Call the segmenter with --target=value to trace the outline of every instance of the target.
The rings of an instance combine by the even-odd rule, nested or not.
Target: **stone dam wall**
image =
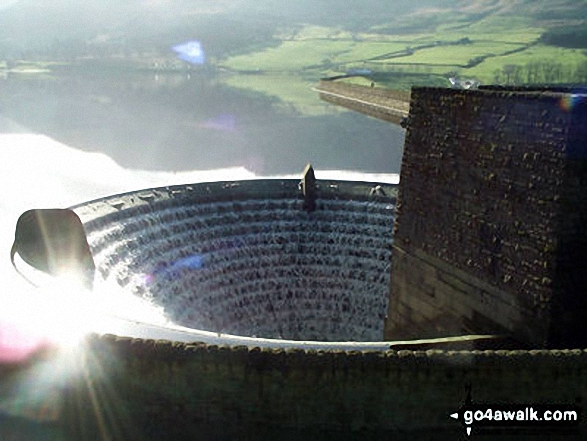
[[[494,89],[471,91],[414,87],[403,157],[392,261],[390,301],[385,339],[478,333],[501,333],[515,336],[519,341],[534,347],[586,347],[585,317],[587,313],[587,193],[587,103],[584,96],[571,95],[568,90]]]
[[[321,80],[317,88],[320,98],[333,104],[339,105],[376,118],[399,125],[403,119],[408,115],[410,96],[410,92],[406,91],[392,90],[374,88],[334,81]]]

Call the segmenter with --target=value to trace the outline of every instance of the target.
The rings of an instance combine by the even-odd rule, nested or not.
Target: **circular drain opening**
[[[195,329],[245,336],[299,340],[334,341],[377,341],[382,339],[384,319],[387,308],[393,221],[396,185],[333,181],[318,181],[316,211],[307,212],[296,180],[259,180],[254,181],[207,183],[146,190],[109,197],[74,207],[84,224],[99,279],[114,280],[126,290],[163,309],[168,319],[177,324]]]

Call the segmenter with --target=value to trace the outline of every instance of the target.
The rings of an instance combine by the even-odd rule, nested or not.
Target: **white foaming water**
[[[190,186],[185,198],[178,196],[164,202],[150,199],[147,207],[132,194],[116,200],[120,206],[128,204],[128,210],[110,212],[88,222],[86,228],[99,278],[105,278],[165,308],[166,314],[175,322],[191,328],[234,334],[273,338],[285,338],[336,341],[371,341],[380,339],[387,302],[393,207],[389,200],[341,200],[321,197],[320,209],[308,216],[297,197],[296,180],[280,181],[289,185],[289,193],[271,197],[271,189],[252,191],[255,197],[224,201],[219,187],[214,193],[220,200],[209,199],[194,203],[190,193],[198,194],[199,186]],[[93,214],[103,200],[76,208],[82,219]],[[349,186],[338,184],[336,188],[337,196],[345,196]],[[275,185],[282,193],[285,187]]]

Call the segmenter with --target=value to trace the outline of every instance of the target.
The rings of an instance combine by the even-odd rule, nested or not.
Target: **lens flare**
[[[76,273],[69,273],[65,272],[57,277],[47,276],[39,287],[34,304],[29,307],[26,315],[22,320],[25,329],[30,328],[35,329],[38,334],[42,336],[48,344],[60,347],[71,348],[77,346],[83,337],[89,332],[92,321],[92,308],[88,301],[90,292],[83,285]]]
[[[42,426],[43,430],[51,428],[56,422],[63,423],[63,416],[73,411],[66,401],[73,397],[77,406],[84,406],[98,423],[106,419],[108,410],[116,409],[117,415],[122,415],[119,396],[107,380],[95,385],[97,379],[103,380],[108,377],[106,371],[116,365],[117,361],[102,350],[98,356],[93,352],[97,349],[86,336],[91,332],[96,332],[105,317],[104,312],[111,305],[107,298],[101,298],[86,290],[80,290],[77,281],[69,277],[60,277],[35,289],[34,296],[25,291],[18,294],[18,303],[21,309],[17,315],[15,305],[7,304],[13,320],[7,320],[4,309],[0,315],[0,368],[4,365],[13,366],[7,370],[0,369],[0,421],[16,422],[25,429],[22,439],[30,439],[26,434],[29,427],[36,428],[38,423],[48,423],[52,426]],[[129,437],[109,434],[106,425],[97,425],[102,434],[98,439],[129,439]],[[1,437],[7,433],[0,429]],[[108,306],[99,307],[102,302]],[[76,392],[72,394],[72,387]]]
[[[182,271],[191,270],[198,270],[204,267],[204,256],[199,254],[194,254],[192,255],[178,259],[172,262],[164,262],[157,265],[152,273],[140,275],[137,281],[143,285],[146,286],[154,282],[156,278],[161,278],[170,281],[179,277]]]
[[[567,112],[572,111],[575,106],[583,99],[584,99],[585,95],[577,94],[566,94],[560,98],[559,105],[561,109]]]
[[[113,319],[128,322],[144,322],[163,325],[168,323],[161,308],[154,307],[148,300],[143,299],[121,288],[117,283],[110,281],[100,281],[90,290],[75,268],[69,273],[63,268],[57,276],[52,276],[26,265],[21,259],[17,259],[18,266],[27,279],[34,283],[36,287],[25,296],[22,292],[14,298],[14,303],[19,305],[19,310],[5,316],[0,314],[0,362],[22,362],[43,348],[76,349],[87,335],[93,333],[106,333]],[[175,272],[185,269],[199,268],[203,263],[201,256],[196,255],[181,259],[165,270],[171,277]],[[153,275],[145,275],[145,283],[148,284]]]
[[[205,54],[202,46],[200,42],[195,40],[191,40],[184,43],[173,46],[172,49],[176,53],[178,58],[191,64],[197,65],[201,65],[205,63]]]
[[[47,345],[47,339],[34,327],[24,325],[15,320],[2,320],[0,323],[0,363],[20,363],[31,357],[35,353]]]

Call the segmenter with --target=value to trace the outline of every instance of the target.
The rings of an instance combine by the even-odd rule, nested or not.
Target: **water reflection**
[[[223,85],[225,73],[193,73],[189,80],[184,73],[159,73],[159,81],[155,80],[153,72],[136,73],[104,72],[98,74],[90,70],[82,72],[60,72],[52,77],[25,78],[13,76],[3,81],[3,92],[0,96],[0,116],[25,125],[34,132],[45,134],[65,144],[83,150],[105,153],[123,167],[136,169],[180,171],[194,169],[209,169],[244,166],[257,173],[267,175],[299,172],[310,161],[318,169],[341,169],[385,173],[399,173],[404,132],[398,127],[350,112],[317,116],[300,113],[304,106],[292,107],[286,112],[280,100],[252,91]],[[332,107],[316,98],[315,106]],[[231,77],[231,84],[239,84],[239,77]]]
[[[236,130],[236,119],[235,115],[231,114],[222,114],[207,120],[200,123],[199,127],[203,128],[216,130],[227,131],[231,132]]]

